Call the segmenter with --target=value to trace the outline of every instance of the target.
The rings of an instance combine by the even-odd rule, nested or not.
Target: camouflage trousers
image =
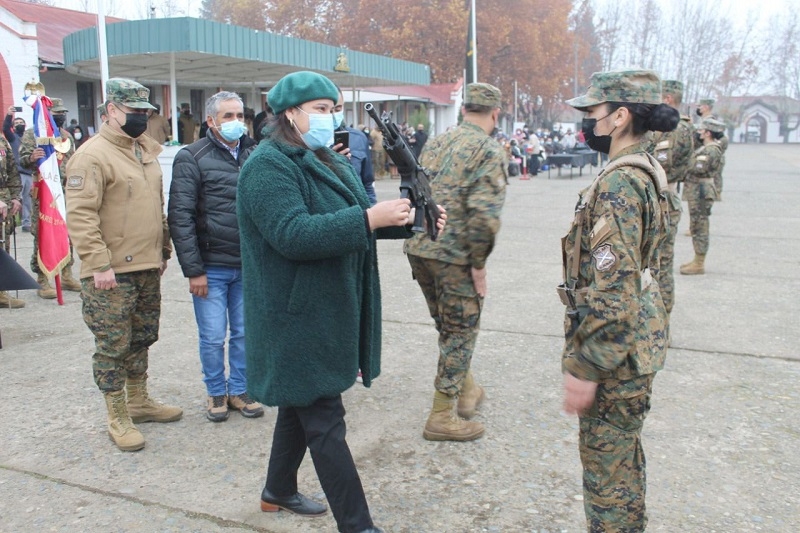
[[[16,217],[10,216],[3,220],[4,227],[1,231],[4,233],[0,237],[4,238],[4,243],[3,245],[5,250],[8,254],[13,256],[11,249],[11,244],[14,237],[16,226]]]
[[[31,233],[33,237],[33,249],[30,264],[32,272],[37,275],[42,273],[38,263],[38,253],[39,249],[38,232],[38,223],[40,215],[40,205],[38,197],[32,197],[31,224]],[[70,244],[70,258],[68,263],[63,269],[71,269],[74,263],[74,254],[71,241]]]
[[[667,313],[671,313],[674,303],[674,247],[677,235],[678,227],[682,212],[681,210],[669,209],[670,225],[669,232],[665,239],[662,243],[660,249],[660,263],[658,277],[658,282],[662,297]]]
[[[436,390],[450,396],[457,396],[460,392],[469,369],[479,330],[480,317],[484,299],[476,293],[472,280],[470,265],[457,265],[415,256],[408,254],[408,259],[411,265],[413,275],[420,286],[439,335],[439,358],[437,376],[434,383]]]
[[[645,501],[646,483],[646,462],[641,443],[641,432],[644,421],[649,411],[654,373],[626,380],[606,380],[599,383],[594,403],[589,410],[580,417],[579,447],[583,471],[584,507],[588,533],[643,533],[647,524]]]
[[[123,390],[127,377],[139,377],[146,373],[148,366],[148,349],[158,338],[161,302],[160,277],[157,269],[116,275],[118,287],[108,290],[95,289],[93,277],[82,278],[82,311],[84,321],[95,337],[95,352],[93,356],[93,375],[98,388],[104,392]]]
[[[690,198],[688,202],[690,218],[690,229],[694,250],[697,255],[706,255],[709,247],[709,234],[710,228],[709,219],[714,201],[712,198],[702,198],[698,199]]]

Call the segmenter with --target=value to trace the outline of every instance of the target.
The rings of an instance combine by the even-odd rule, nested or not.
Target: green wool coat
[[[364,214],[370,203],[360,180],[346,158],[332,152],[336,173],[324,165],[310,149],[277,142],[268,138],[259,145],[242,168],[238,184],[237,203],[243,272],[248,392],[254,399],[270,406],[307,406],[320,398],[338,395],[353,385],[360,367],[365,387],[380,373],[381,329],[380,285],[377,266],[376,237],[400,238],[410,236],[404,228],[392,228],[387,231],[367,232]]]

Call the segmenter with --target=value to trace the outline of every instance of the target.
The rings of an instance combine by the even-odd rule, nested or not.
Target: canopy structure
[[[184,17],[120,22],[107,25],[107,36],[110,76],[131,78],[146,84],[167,84],[171,82],[171,66],[174,62],[175,82],[197,86],[253,86],[270,87],[286,74],[300,69],[320,72],[342,86],[426,85],[430,83],[430,70],[427,65],[370,54],[202,19]],[[65,67],[70,72],[89,77],[100,77],[100,69],[96,28],[89,28],[68,35],[64,40]]]

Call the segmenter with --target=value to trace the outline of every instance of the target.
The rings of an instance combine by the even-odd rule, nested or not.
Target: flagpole
[[[101,89],[102,99],[105,99],[106,92],[105,91],[109,75],[106,30],[105,17],[105,5],[104,0],[98,0],[98,48],[100,64],[101,78]]]
[[[478,82],[477,57],[477,44],[476,21],[476,11],[475,0],[471,0],[470,19],[470,30],[474,40],[472,48],[473,51],[472,56],[472,67],[473,79],[471,82]]]

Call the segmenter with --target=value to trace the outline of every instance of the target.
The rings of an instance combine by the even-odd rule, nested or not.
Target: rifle
[[[380,118],[372,104],[368,103],[363,108],[375,122],[383,135],[383,147],[396,166],[401,177],[400,190],[402,198],[410,198],[412,206],[416,209],[412,231],[419,233],[426,232],[424,222],[427,221],[427,232],[432,241],[436,240],[438,236],[437,222],[440,216],[440,212],[431,194],[428,173],[419,163],[400,132],[396,124],[391,121],[391,114],[384,111]]]

